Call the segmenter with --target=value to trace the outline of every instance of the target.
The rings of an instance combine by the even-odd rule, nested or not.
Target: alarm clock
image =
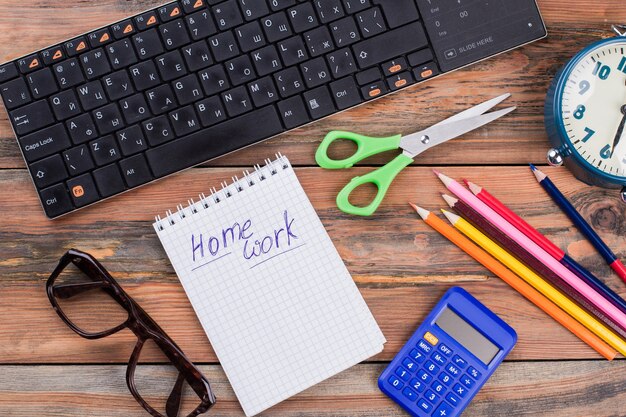
[[[614,25],[613,30],[619,35],[593,43],[573,57],[559,72],[551,84],[547,95],[545,107],[545,126],[553,148],[548,152],[548,164],[555,166],[565,164],[579,180],[591,185],[596,185],[608,188],[622,188],[621,194],[622,200],[626,201],[626,26]]]

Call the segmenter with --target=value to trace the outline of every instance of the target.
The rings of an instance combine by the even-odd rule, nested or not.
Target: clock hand
[[[621,111],[623,115],[622,119],[619,126],[615,137],[614,140],[611,152],[611,156],[612,158],[614,152],[622,137],[624,132],[624,129],[626,125],[626,105],[621,106]]]

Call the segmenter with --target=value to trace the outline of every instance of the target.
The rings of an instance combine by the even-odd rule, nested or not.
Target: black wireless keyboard
[[[314,0],[185,0],[173,2],[0,66],[0,92],[47,217],[53,218],[337,112],[545,36],[545,28],[534,0]]]

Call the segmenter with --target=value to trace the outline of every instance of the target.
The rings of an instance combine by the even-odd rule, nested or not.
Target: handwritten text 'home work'
[[[242,247],[241,253],[247,261],[268,254],[275,255],[286,252],[292,249],[298,237],[294,232],[294,219],[290,217],[285,209],[280,226],[274,229],[271,233],[264,236],[257,234],[252,230],[254,225],[252,220],[248,219],[242,223],[236,222],[232,225],[222,229],[218,234],[208,236],[201,233],[191,235],[192,260],[202,264],[193,269],[201,267],[224,256],[231,254],[236,247]]]

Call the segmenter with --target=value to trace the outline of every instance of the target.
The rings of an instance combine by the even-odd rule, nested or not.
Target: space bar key
[[[262,109],[254,111],[184,137],[172,141],[163,145],[147,150],[145,154],[151,169],[156,177],[161,177],[201,163],[278,134],[284,130],[282,126],[276,109],[271,105]]]

